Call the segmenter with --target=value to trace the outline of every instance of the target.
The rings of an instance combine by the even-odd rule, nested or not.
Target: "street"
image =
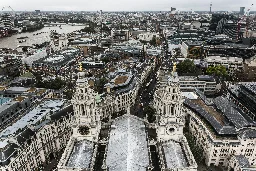
[[[150,105],[150,102],[152,102],[155,89],[156,85],[156,72],[158,68],[157,66],[156,69],[152,71],[151,72],[146,81],[142,86],[139,91],[138,94],[137,98],[134,105],[131,109],[131,113],[141,118],[145,118],[146,116],[146,115],[143,111],[145,107]]]

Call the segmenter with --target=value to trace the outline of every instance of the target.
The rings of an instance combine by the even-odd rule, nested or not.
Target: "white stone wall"
[[[18,154],[16,158],[12,158],[11,161],[8,166],[0,168],[1,171],[9,170],[28,171],[33,171],[37,169],[41,165],[45,164],[48,160],[50,153],[56,154],[57,153],[66,146],[67,143],[72,133],[72,131],[71,126],[74,120],[73,116],[69,114],[68,118],[63,118],[63,121],[61,122],[58,121],[47,125],[41,128],[31,140],[31,144],[29,146],[26,142],[18,151]]]
[[[183,80],[181,81],[180,82],[180,89],[183,90],[194,90],[196,88],[203,92],[207,93],[211,93],[211,94],[215,93],[217,84],[216,83],[215,81],[211,82],[202,81],[196,80]]]
[[[157,121],[158,125],[157,132],[159,141],[167,140],[171,138],[170,137],[171,135],[172,139],[179,140],[183,135],[183,127],[185,123],[185,119],[184,121],[185,116],[183,112],[182,111],[183,105],[183,101],[180,90],[178,82],[168,82],[168,85],[161,87],[157,90],[156,91],[154,95],[154,108],[156,109],[157,115]]]
[[[180,47],[181,49],[181,53],[186,59],[188,55],[188,47],[183,41]]]
[[[190,130],[192,134],[196,139],[197,140],[196,144],[203,148],[205,159],[206,157],[206,163],[209,167],[211,164],[216,166],[221,165],[228,166],[229,160],[231,156],[236,155],[243,155],[249,160],[250,164],[255,165],[256,165],[256,139],[232,139],[227,137],[225,138],[218,137],[210,130],[206,124],[201,121],[192,111],[188,111],[190,116],[189,130]]]
[[[159,34],[155,33],[145,33],[143,34],[139,34],[138,36],[139,40],[146,41],[151,41],[154,36],[157,38],[159,38]]]
[[[114,101],[115,105],[114,106],[115,112],[119,112],[123,110],[125,110],[126,111],[128,107],[132,106],[135,102],[139,88],[139,84],[137,82],[135,86],[135,87],[127,92],[118,94],[119,95],[115,96],[115,103]]]
[[[88,82],[82,82],[77,85],[76,92],[75,92],[73,97],[72,102],[74,108],[74,112],[76,117],[76,121],[77,123],[82,125],[95,124],[97,119],[96,112],[95,107],[96,109],[96,100],[95,100],[97,93],[94,92],[92,88],[90,88]]]

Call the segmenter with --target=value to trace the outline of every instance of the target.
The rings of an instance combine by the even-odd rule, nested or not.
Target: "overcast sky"
[[[179,11],[187,10],[185,11],[191,10],[195,11],[199,10],[208,11],[210,2],[213,2],[212,10],[239,11],[239,7],[244,6],[247,10],[255,0],[245,0],[247,1],[239,0],[211,0],[213,1],[207,0],[0,0],[0,7],[10,6],[16,11],[33,11],[36,9],[44,11],[96,11],[100,10],[107,11],[165,11],[170,10],[171,7],[176,7]],[[252,11],[256,11],[255,5],[252,9]]]

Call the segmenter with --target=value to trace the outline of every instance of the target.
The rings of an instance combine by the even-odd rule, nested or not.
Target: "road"
[[[143,84],[138,93],[137,100],[136,98],[135,104],[131,109],[131,113],[141,118],[145,118],[146,116],[146,115],[143,111],[145,107],[150,105],[150,102],[152,102],[155,89],[156,85],[156,72],[158,68],[157,66],[156,69],[152,71],[151,72],[148,77],[145,83]],[[147,86],[148,82],[150,84]]]

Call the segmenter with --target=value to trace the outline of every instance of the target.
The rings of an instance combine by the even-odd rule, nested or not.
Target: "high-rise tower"
[[[212,12],[212,1],[210,4],[210,15]]]

